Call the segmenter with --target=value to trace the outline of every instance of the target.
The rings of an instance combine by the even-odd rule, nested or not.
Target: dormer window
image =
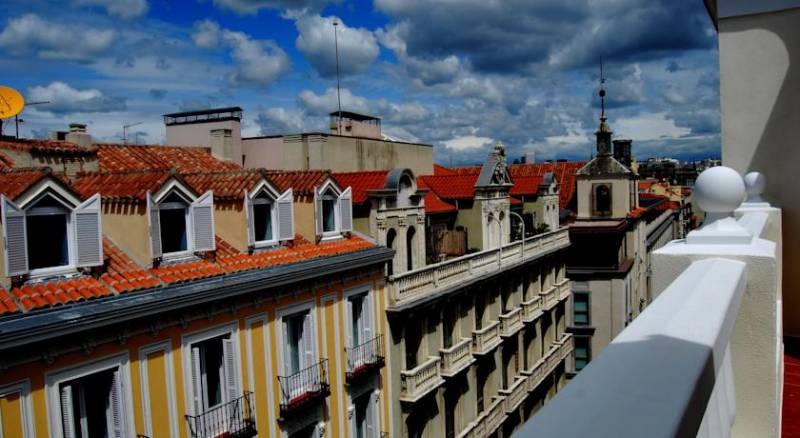
[[[341,191],[332,181],[328,181],[319,189],[315,191],[316,221],[316,233],[320,239],[335,238],[343,233],[352,231],[352,193],[351,188]]]
[[[98,193],[81,203],[79,199],[55,183],[46,182],[39,191],[28,196],[24,194],[17,199],[18,204],[1,196],[6,277],[27,275],[33,277],[43,277],[70,273],[81,267],[97,266],[103,264],[103,257],[100,212],[101,201]]]
[[[161,192],[153,195],[147,192],[147,204],[152,258],[159,258],[172,259],[185,257],[197,252],[211,251],[215,249],[215,242],[213,208],[213,193],[209,191],[196,198],[186,189],[174,181],[166,185]]]
[[[277,191],[267,184],[264,183],[251,192],[245,191],[245,203],[248,226],[248,244],[251,248],[255,248],[275,245],[281,241],[294,239],[293,208],[293,193],[291,188],[279,195]]]

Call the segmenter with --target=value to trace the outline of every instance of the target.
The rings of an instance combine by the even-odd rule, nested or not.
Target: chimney
[[[233,158],[233,146],[232,129],[212,129],[210,132],[210,143],[212,155],[217,158],[229,161],[235,161]]]
[[[69,123],[69,132],[64,135],[64,139],[65,141],[77,144],[83,147],[90,147],[92,144],[92,137],[86,131],[86,124],[74,123]]]

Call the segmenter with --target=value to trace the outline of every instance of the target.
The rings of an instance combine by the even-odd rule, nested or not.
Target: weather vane
[[[601,99],[601,120],[605,120],[605,111],[604,100],[606,93],[604,86],[606,79],[603,72],[603,62],[601,56],[600,61],[600,88],[599,95]]]

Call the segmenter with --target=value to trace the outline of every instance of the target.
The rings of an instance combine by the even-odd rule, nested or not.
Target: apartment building
[[[517,179],[511,176],[502,145],[493,148],[483,165],[472,169],[446,169],[437,166],[437,175],[415,176],[409,168],[386,171],[334,173],[335,178],[353,189],[354,228],[395,251],[386,291],[386,364],[390,381],[387,388],[391,402],[389,409],[393,422],[388,436],[417,437],[463,437],[508,436],[566,383],[566,374],[571,371],[572,338],[566,333],[570,291],[564,264],[569,241],[567,229],[558,226],[559,183],[552,173]],[[523,224],[535,218],[539,233],[531,226],[522,231]]]
[[[222,436],[301,437],[378,436],[390,427],[392,407],[384,350],[386,291],[384,265],[393,252],[353,232],[351,191],[325,171],[272,172],[248,169],[214,158],[208,150],[149,146],[93,145],[87,147],[62,141],[0,141],[0,201],[2,205],[3,273],[0,285],[0,435],[6,437],[215,437]],[[84,169],[68,171],[78,161]]]

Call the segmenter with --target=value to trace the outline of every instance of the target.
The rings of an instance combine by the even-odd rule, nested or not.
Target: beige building
[[[781,247],[786,267],[796,266],[800,260],[800,199],[795,188],[800,151],[792,134],[800,123],[800,66],[800,0],[774,0],[754,2],[741,0],[705,0],[706,5],[719,34],[720,94],[722,138],[722,162],[742,174],[757,170],[769,178],[763,198],[783,209],[783,241]],[[784,324],[786,335],[800,336],[800,271],[788,268],[783,270],[782,278],[783,284]]]

